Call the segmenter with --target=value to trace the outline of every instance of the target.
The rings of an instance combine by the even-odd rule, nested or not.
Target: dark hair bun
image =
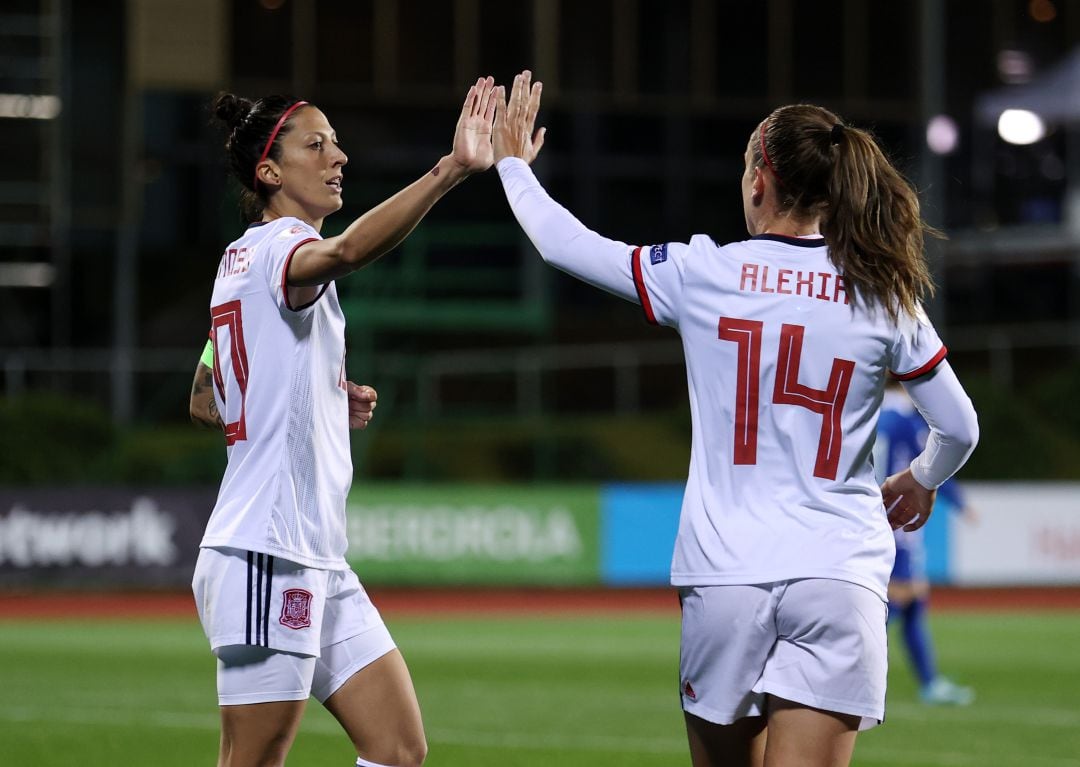
[[[253,106],[254,102],[231,93],[221,93],[215,99],[212,105],[212,110],[217,119],[224,123],[230,130],[234,130],[249,114]]]

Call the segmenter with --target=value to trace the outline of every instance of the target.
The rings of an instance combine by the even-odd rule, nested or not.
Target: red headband
[[[760,130],[760,146],[763,159],[767,167],[770,169],[780,185],[784,185],[782,179],[773,165],[766,151],[765,134],[765,123],[763,120]]]
[[[301,100],[296,102],[284,111],[271,132],[260,157],[255,166],[255,173],[253,181],[253,190],[257,187],[258,181],[257,170],[259,165],[266,160],[277,135],[284,123],[295,110],[309,103],[309,102]]]

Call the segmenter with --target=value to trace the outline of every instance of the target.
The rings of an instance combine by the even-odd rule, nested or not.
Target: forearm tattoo
[[[210,428],[224,429],[224,426],[213,393],[213,382],[212,371],[202,365],[194,380],[191,395],[191,414],[193,419]]]

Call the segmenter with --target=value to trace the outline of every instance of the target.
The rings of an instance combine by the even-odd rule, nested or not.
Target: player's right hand
[[[900,528],[911,533],[925,525],[931,513],[937,491],[927,489],[917,482],[912,475],[910,467],[887,478],[881,488],[884,506],[888,511],[888,520],[894,530]]]
[[[378,396],[375,388],[365,385],[357,385],[351,381],[347,381],[347,388],[349,411],[349,425],[351,429],[366,429],[374,414]]]
[[[456,127],[452,151],[450,156],[465,175],[486,170],[493,164],[491,137],[496,98],[493,78],[489,76],[478,79],[468,92]]]

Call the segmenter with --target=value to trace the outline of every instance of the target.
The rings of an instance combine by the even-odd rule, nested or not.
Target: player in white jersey
[[[242,203],[252,225],[221,255],[211,302],[212,369],[215,403],[226,440],[228,461],[216,504],[205,530],[193,583],[200,618],[218,663],[218,694],[222,724],[219,766],[284,765],[309,695],[318,699],[340,722],[356,748],[358,765],[410,767],[423,763],[427,749],[419,707],[408,670],[386,627],[346,560],[345,503],[352,477],[348,429],[371,413],[345,377],[345,322],[333,281],[368,264],[402,241],[440,197],[465,178],[492,165],[493,80],[481,77],[469,91],[455,130],[452,149],[430,172],[350,224],[340,236],[323,239],[319,233],[325,217],[340,209],[346,157],[325,114],[305,101],[271,96],[252,102],[227,93],[217,97],[213,110],[228,132],[226,148],[232,172],[246,189]]]
[[[684,608],[679,682],[694,765],[844,765],[850,762],[857,730],[883,720],[886,667],[886,588],[894,551],[892,528],[918,529],[927,519],[936,487],[963,464],[978,438],[975,412],[944,357],[945,349],[918,302],[931,286],[922,246],[924,230],[914,193],[865,132],[847,126],[825,109],[802,105],[777,109],[754,130],[745,151],[742,191],[749,240],[722,246],[705,236],[642,248],[601,237],[549,197],[529,168],[545,137],[534,129],[541,89],[525,71],[516,78],[507,104],[499,90],[493,139],[497,167],[514,214],[545,260],[578,278],[641,305],[648,321],[677,329],[684,345],[693,428],[691,460],[671,572]],[[879,489],[870,458],[886,374],[901,377],[932,429],[926,450]]]

